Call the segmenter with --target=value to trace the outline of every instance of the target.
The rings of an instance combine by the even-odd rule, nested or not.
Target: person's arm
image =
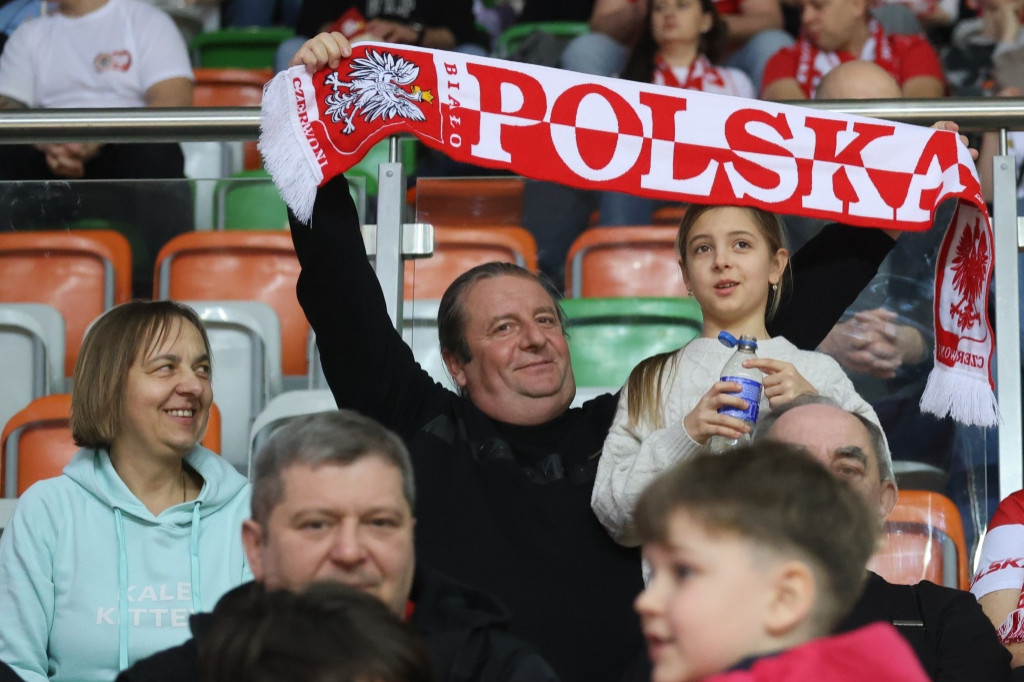
[[[156,83],[146,90],[144,98],[147,107],[188,107],[192,106],[193,83],[190,79],[182,77],[164,79]]]
[[[591,31],[606,34],[621,44],[629,46],[636,40],[643,28],[643,22],[646,15],[647,0],[596,0],[589,24]]]
[[[613,539],[623,546],[635,546],[639,544],[633,524],[633,512],[640,494],[647,485],[663,471],[675,463],[696,453],[700,445],[690,438],[681,424],[652,431],[629,423],[626,390],[620,393],[619,405],[599,459],[591,501],[592,510]]]
[[[324,374],[339,406],[355,409],[375,418],[404,436],[423,425],[423,416],[436,414],[436,403],[440,395],[452,396],[418,366],[410,349],[392,325],[378,280],[367,258],[359,227],[359,219],[344,176],[339,175],[318,190],[310,225],[305,225],[290,214],[292,236],[301,268],[297,289],[298,299],[314,332]]]
[[[57,536],[50,511],[34,490],[29,490],[22,496],[9,525],[0,536],[0,611],[3,623],[0,627],[0,659],[9,665],[27,682],[48,682],[48,635],[53,624],[54,606],[53,558],[54,540]]]
[[[899,49],[900,67],[899,79],[903,96],[907,98],[937,98],[945,96],[946,86],[942,64],[935,50],[927,40],[919,36],[894,36],[894,49]]]
[[[0,95],[0,109],[7,110],[15,110],[28,108],[25,103],[7,96]]]
[[[988,619],[997,630],[1003,625],[1009,615],[1017,610],[1021,597],[1021,589],[1005,589],[989,593],[979,598],[978,602]],[[1015,642],[1007,643],[1003,642],[1004,646],[1012,656],[1011,667],[1019,667],[1024,666],[1024,642]]]
[[[768,330],[773,336],[781,335],[799,348],[810,350],[817,348],[844,313],[875,275],[881,263],[895,245],[895,241],[881,230],[830,224],[795,253],[791,261],[793,276],[793,288],[789,296],[782,300],[779,310],[768,324]]]
[[[797,52],[795,48],[784,48],[771,57],[766,64],[763,74],[760,98],[767,100],[794,100],[807,99],[808,95],[804,92],[796,79],[797,67]]]
[[[945,96],[945,86],[942,80],[932,76],[919,76],[908,79],[900,86],[904,98],[939,98]]]
[[[762,30],[783,28],[783,14],[779,0],[741,0],[738,14],[727,14],[721,15],[728,28],[728,38],[731,43],[742,43]]]
[[[795,78],[782,78],[771,82],[763,86],[760,99],[772,101],[801,100],[809,99],[806,95]]]
[[[419,46],[437,49],[450,50],[456,47],[456,39],[454,33],[448,28],[441,26],[428,27],[424,26],[422,32],[414,28],[409,24],[387,19],[375,19],[366,23],[365,34],[375,40],[385,42]]]

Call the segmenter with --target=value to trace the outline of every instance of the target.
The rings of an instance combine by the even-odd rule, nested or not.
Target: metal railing
[[[145,142],[164,141],[227,141],[256,139],[259,133],[259,108],[178,108],[174,109],[99,109],[17,110],[0,112],[0,144],[67,141]],[[996,381],[1001,413],[999,436],[1000,499],[1024,486],[1024,443],[1021,420],[1020,351],[1017,267],[1016,251],[1024,244],[1024,225],[1019,232],[1016,207],[1017,181],[1013,156],[1006,156],[1006,134],[1002,134],[1000,153],[994,160],[993,226],[995,233],[995,310],[1000,323],[996,335],[997,363]],[[962,132],[996,130],[1024,130],[1024,98],[962,98],[927,100],[883,100],[813,101],[794,103],[814,109],[876,117],[901,122],[925,125],[941,120],[956,120]],[[401,165],[396,162],[382,165],[378,201],[377,260],[389,306],[394,320],[401,309],[401,214],[405,199]]]

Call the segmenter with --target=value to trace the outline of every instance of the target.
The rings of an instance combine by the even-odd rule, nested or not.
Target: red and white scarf
[[[890,40],[877,20],[872,19],[869,23],[869,37],[859,55],[822,51],[805,38],[801,38],[797,43],[798,57],[796,79],[803,92],[809,99],[813,99],[816,90],[823,76],[841,63],[855,59],[874,62],[883,68],[899,81],[898,66],[895,60]]]
[[[720,91],[725,88],[726,84],[718,70],[705,55],[698,55],[687,69],[685,78],[681,81],[677,76],[671,65],[670,66],[660,54],[655,57],[655,83],[675,87],[705,91],[710,89]],[[705,87],[706,82],[710,87]]]
[[[969,424],[993,425],[998,418],[990,372],[993,345],[986,304],[992,265],[992,231],[972,158],[955,133],[775,103],[579,74],[568,71],[449,52],[362,42],[337,69],[324,69],[311,76],[300,66],[278,74],[265,88],[260,145],[266,166],[289,207],[304,223],[310,220],[317,187],[355,164],[377,140],[406,132],[457,160],[577,187],[624,192],[671,201],[755,206],[778,213],[804,215],[861,226],[920,231],[930,228],[936,206],[948,196],[961,199],[943,244],[936,279],[936,363],[921,403],[924,410]]]

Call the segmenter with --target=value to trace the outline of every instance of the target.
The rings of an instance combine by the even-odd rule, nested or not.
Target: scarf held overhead
[[[260,147],[266,166],[288,206],[301,221],[309,223],[317,188],[359,161],[374,143],[393,134],[410,134],[457,160],[581,188],[616,191],[672,201],[742,205],[867,227],[917,231],[930,229],[937,204],[951,196],[961,200],[942,244],[935,283],[936,362],[920,404],[922,410],[969,424],[993,425],[999,420],[990,371],[994,337],[985,312],[992,266],[992,232],[973,161],[955,133],[769,102],[584,75],[562,70],[443,51],[375,43],[359,43],[337,69],[326,68],[312,75],[300,66],[278,73],[264,90]]]

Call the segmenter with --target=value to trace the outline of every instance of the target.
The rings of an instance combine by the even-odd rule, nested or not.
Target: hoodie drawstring
[[[190,535],[190,558],[191,580],[191,590],[193,613],[201,613],[200,577],[199,554],[199,537],[200,507],[201,503],[197,500],[194,504],[193,508],[192,521]]]
[[[122,513],[120,509],[115,506],[114,511],[119,550],[118,574],[119,584],[119,672],[128,668],[128,587],[127,564],[127,549],[124,535]]]
[[[128,603],[128,581],[127,550],[124,533],[122,511],[115,507],[114,512],[119,551],[118,571],[119,593],[118,607],[119,611],[119,672],[128,668],[128,624],[129,620]],[[199,549],[200,502],[196,501],[193,507],[192,520],[190,532],[190,564],[191,596],[193,613],[201,612]]]

